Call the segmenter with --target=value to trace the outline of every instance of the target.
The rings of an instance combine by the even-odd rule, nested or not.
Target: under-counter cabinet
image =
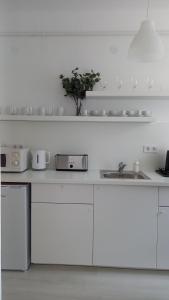
[[[94,187],[94,251],[93,264],[101,266],[127,267],[138,268],[156,268],[156,256],[157,234],[157,221],[158,199],[158,190],[156,187],[122,186],[101,185]]]
[[[169,269],[169,188],[165,187],[161,187],[160,189],[159,187],[159,204],[158,223],[158,235],[157,254],[157,268],[160,269]]]
[[[93,232],[93,185],[57,184],[32,184],[32,263],[53,264],[92,265]]]

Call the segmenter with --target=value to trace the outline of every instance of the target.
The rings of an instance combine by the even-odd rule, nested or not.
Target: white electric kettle
[[[50,152],[48,152],[44,150],[33,150],[32,152],[31,150],[32,160],[32,169],[35,170],[44,170],[48,167],[46,166],[49,165],[50,161]]]

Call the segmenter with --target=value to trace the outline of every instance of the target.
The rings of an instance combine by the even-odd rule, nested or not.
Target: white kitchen
[[[98,299],[169,300],[169,295],[169,104],[169,1],[165,0],[47,0],[0,0],[0,119],[1,193],[1,256],[2,300],[75,299]]]

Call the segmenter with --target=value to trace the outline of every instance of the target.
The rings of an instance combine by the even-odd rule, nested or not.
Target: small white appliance
[[[1,245],[2,243],[1,252],[1,264],[3,270],[20,270],[24,271],[28,269],[30,264],[30,213],[31,209],[30,204],[30,191],[29,184],[21,184],[23,185],[15,184],[7,184],[3,183],[1,187],[1,208],[2,212],[1,217],[1,225],[2,229],[1,234]]]
[[[44,150],[33,150],[35,151],[31,151],[32,159],[32,169],[35,170],[44,170],[48,167],[46,166],[49,165],[50,161],[50,152],[48,152]]]
[[[6,146],[2,146],[0,150],[1,166],[1,171],[4,172],[22,172],[28,169],[29,157],[29,149],[27,148],[25,148],[21,145],[4,145]]]

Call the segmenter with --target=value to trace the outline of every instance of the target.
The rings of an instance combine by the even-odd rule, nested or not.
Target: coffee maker
[[[168,149],[166,155],[165,168],[160,168],[157,170],[156,171],[156,172],[164,177],[169,177],[169,151]]]

